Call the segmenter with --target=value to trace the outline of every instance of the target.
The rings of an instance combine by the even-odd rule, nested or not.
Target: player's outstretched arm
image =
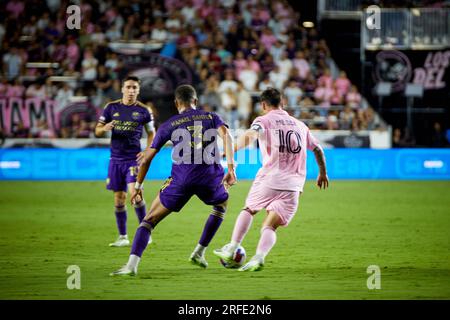
[[[114,125],[113,121],[110,122],[105,124],[100,122],[98,122],[95,128],[95,136],[98,138],[100,138],[104,136],[104,135],[107,131],[111,131],[114,127]]]
[[[137,180],[135,184],[135,188],[131,191],[131,195],[130,200],[133,205],[138,194],[142,199],[143,182],[147,173],[151,163],[155,155],[157,154],[158,150],[153,148],[148,148],[141,152],[137,156],[137,161],[139,165]]]
[[[315,156],[316,161],[319,167],[319,174],[317,180],[317,185],[320,189],[324,188],[325,189],[327,188],[329,184],[329,180],[327,174],[326,163],[324,154],[323,150],[321,146],[317,146],[313,151]]]
[[[243,135],[239,137],[236,144],[235,145],[234,151],[236,152],[241,149],[248,147],[250,145],[255,142],[258,137],[258,131],[257,131],[253,129],[248,129]]]
[[[233,185],[237,182],[235,171],[234,153],[233,142],[233,138],[230,132],[226,126],[223,125],[218,128],[218,132],[219,136],[223,139],[224,143],[224,149],[228,167],[228,171],[223,180],[224,185],[227,189]]]

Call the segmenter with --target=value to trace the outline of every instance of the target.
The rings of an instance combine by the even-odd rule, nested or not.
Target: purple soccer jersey
[[[220,154],[217,144],[217,129],[223,125],[227,126],[217,114],[199,110],[191,109],[172,117],[161,125],[156,134],[151,147],[158,150],[170,140],[173,144],[171,176],[163,186],[160,193],[160,200],[165,207],[173,211],[179,211],[195,193],[205,204],[212,205],[220,204],[228,199],[228,194],[222,184],[224,173],[223,167],[220,163]]]
[[[106,105],[98,122],[104,124],[113,121],[114,125],[111,137],[111,156],[108,170],[107,189],[115,191],[127,191],[127,183],[132,183],[136,181],[138,170],[137,172],[138,165],[136,161],[136,156],[141,150],[140,140],[142,136],[143,128],[146,124],[153,128],[153,120],[152,115],[144,104],[138,101],[134,104],[129,106],[122,103],[120,99]]]
[[[144,125],[148,124],[152,125],[153,118],[145,105],[138,101],[134,104],[129,106],[122,103],[120,99],[107,104],[103,111],[103,114],[99,117],[99,122],[104,124],[113,121],[114,125],[111,138],[111,160],[118,161],[123,161],[136,160],[136,155],[141,151],[140,140],[141,139]]]

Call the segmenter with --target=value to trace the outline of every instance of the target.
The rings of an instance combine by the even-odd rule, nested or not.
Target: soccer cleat
[[[240,268],[239,267],[238,271],[248,271],[252,272],[255,271],[259,271],[263,269],[264,265],[264,261],[261,257],[255,256],[250,260],[250,261]]]
[[[213,252],[215,255],[222,259],[225,263],[229,263],[233,262],[233,252],[230,252],[229,249],[230,244],[228,244],[219,249],[215,249]]]
[[[111,273],[110,272],[110,276],[135,276],[137,273],[137,268],[133,269],[130,268],[126,265],[121,268]]]
[[[195,265],[199,266],[203,268],[207,268],[208,266],[208,264],[204,256],[205,255],[200,255],[194,252],[195,253],[192,253],[189,259],[190,262]]]
[[[114,242],[109,244],[110,247],[121,247],[128,246],[130,245],[130,241],[128,239],[127,235],[120,235],[116,241]]]

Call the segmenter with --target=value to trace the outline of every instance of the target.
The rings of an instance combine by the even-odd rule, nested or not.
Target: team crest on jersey
[[[140,115],[140,113],[138,112],[133,112],[132,114],[132,118],[135,120],[139,119]]]
[[[113,114],[113,117],[118,117],[121,115],[117,112]]]

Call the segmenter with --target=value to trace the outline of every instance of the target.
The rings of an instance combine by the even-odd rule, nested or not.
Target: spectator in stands
[[[331,87],[327,87],[325,82],[322,82],[316,89],[314,92],[314,97],[316,101],[321,107],[325,108],[329,108],[330,104],[331,98],[332,97],[334,92],[332,88]]]
[[[232,70],[229,69],[225,71],[225,79],[221,82],[219,86],[218,91],[221,94],[228,90],[230,88],[234,93],[237,92],[238,87],[237,83],[234,79]]]
[[[239,79],[241,71],[247,66],[247,60],[246,60],[243,52],[242,51],[238,51],[234,60],[233,59],[233,64],[236,78]]]
[[[331,75],[330,69],[327,68],[322,75],[318,78],[317,85],[320,87],[332,88],[333,83],[333,79]]]
[[[11,136],[15,138],[29,138],[30,136],[30,132],[29,128],[25,127],[24,123],[22,121],[20,122],[14,126],[13,127],[11,131]]]
[[[17,77],[21,74],[24,62],[22,58],[19,53],[19,51],[17,47],[12,47],[9,52],[3,55],[3,60],[2,58],[3,66],[3,71],[6,76],[9,80],[11,80]]]
[[[97,77],[97,71],[98,61],[94,56],[92,48],[88,47],[89,48],[86,48],[82,62],[82,79],[89,85],[93,84]]]
[[[258,76],[257,72],[254,71],[251,66],[246,63],[245,67],[244,68],[240,73],[239,77],[238,78],[243,85],[244,85],[245,89],[249,91],[253,91],[256,89],[256,85],[258,81]]]
[[[107,94],[106,93],[112,85],[112,81],[110,76],[109,75],[105,66],[103,65],[98,65],[97,77],[94,83],[97,89],[99,94],[103,95]]]
[[[237,90],[233,91],[231,87],[228,87],[225,91],[221,93],[221,104],[223,108],[223,111],[218,113],[220,114],[224,114],[226,115],[225,119],[227,119],[231,129],[235,129],[238,128],[238,123],[237,100],[237,96],[236,94]]]
[[[74,93],[73,89],[70,86],[67,82],[64,82],[61,87],[57,92],[55,99],[56,104],[54,109],[56,113],[60,112],[70,103],[70,99],[73,97]]]
[[[269,74],[269,78],[272,85],[272,87],[273,87],[281,91],[282,91],[285,84],[288,79],[288,75],[284,73],[282,73],[279,66],[277,64],[274,69]]]
[[[240,128],[248,128],[249,126],[249,118],[252,112],[252,98],[250,94],[246,89],[242,82],[238,82],[237,101],[237,105],[238,115],[240,123]]]
[[[6,97],[7,93],[8,86],[9,86],[8,82],[6,78],[1,78],[0,81],[0,97]]]
[[[297,51],[295,55],[295,59],[293,59],[293,66],[298,70],[299,74],[299,75],[302,79],[306,79],[310,71],[310,68],[309,64],[306,60],[303,51]]]
[[[46,88],[42,80],[41,80],[32,84],[26,89],[25,94],[26,98],[38,98],[45,99],[47,96]]]
[[[122,97],[121,88],[121,83],[119,79],[116,79],[112,81],[112,86],[107,90],[105,94],[106,98],[112,101],[120,99]]]
[[[346,105],[343,110],[339,113],[339,117],[340,129],[345,130],[350,130],[350,129],[352,125],[353,119],[356,116],[349,105]]]
[[[206,87],[202,94],[199,96],[200,105],[211,107],[212,111],[217,112],[222,109],[221,100],[219,92],[219,83],[215,74],[209,76],[206,82]]]
[[[439,122],[435,122],[433,126],[433,131],[431,136],[432,138],[432,147],[439,148],[444,147],[449,143],[447,143],[444,131],[443,131],[440,123]]]
[[[345,71],[340,71],[339,76],[335,81],[334,83],[337,88],[342,96],[344,96],[349,92],[351,85],[351,83],[349,79],[348,79]]]
[[[299,117],[300,115],[300,109],[299,104],[303,94],[302,90],[300,89],[295,81],[291,80],[289,83],[289,85],[285,88],[283,93],[287,100],[287,105],[288,109],[293,110],[294,117]]]
[[[24,96],[25,92],[25,85],[24,87],[19,79],[20,78],[16,78],[12,81],[10,81],[8,87],[7,85],[6,95],[8,98],[13,97],[21,98]]]
[[[361,105],[361,96],[358,91],[357,87],[354,85],[352,85],[350,90],[345,97],[345,101],[347,105],[354,109],[356,109],[360,107]]]
[[[277,62],[276,60],[276,65],[279,66],[280,70],[280,72],[284,74],[289,75],[293,66],[293,64],[291,60],[289,59],[286,51],[283,51],[281,54],[280,58]]]
[[[342,93],[339,89],[335,83],[332,88],[332,94],[329,101],[331,105],[338,106],[343,105],[344,101],[344,98]]]

